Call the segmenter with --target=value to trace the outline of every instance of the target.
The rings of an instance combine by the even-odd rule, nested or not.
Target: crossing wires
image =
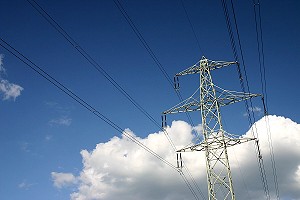
[[[180,92],[176,86],[177,85],[175,77],[174,78],[174,83],[159,60],[148,44],[139,30],[120,2],[119,0],[114,0],[114,2],[117,7],[131,28],[142,44],[147,51],[150,56],[158,67],[168,82],[174,90],[180,101],[183,101],[183,99]],[[189,114],[187,112],[187,117],[191,125],[194,126],[194,124]]]
[[[53,17],[52,17],[34,0],[27,0],[40,15],[56,30],[78,51],[96,71],[105,77],[120,93],[124,96],[150,120],[154,123],[158,124],[152,116],[135,100],[131,97],[131,96],[112,76],[108,74],[104,68],[100,66],[100,65],[95,59],[91,57],[89,53],[85,50],[64,30],[62,26],[61,26],[55,21]]]
[[[34,0],[27,0],[40,15],[54,28],[79,52],[88,62],[112,84],[118,91],[122,94],[141,112],[153,123],[163,131],[169,142],[174,150],[176,152],[176,148],[170,137],[164,128],[162,130],[160,125],[144,108],[125,91],[121,85],[117,83],[113,77],[108,74],[81,46],[55,21],[53,17],[52,17]],[[136,32],[145,47],[153,59],[157,64],[167,80],[173,87],[173,83],[171,78],[170,78],[165,70],[159,61],[138,30],[133,24],[133,28]],[[194,190],[183,172],[179,171],[184,181],[196,199],[200,199],[199,198]],[[173,165],[155,153],[148,149],[148,152],[160,159],[171,167],[173,167]],[[198,185],[196,187],[203,199],[205,199],[203,194]],[[191,174],[186,166],[188,174],[195,184],[195,181]],[[177,95],[182,99],[181,95],[180,95],[179,91],[175,90]],[[193,123],[189,115],[187,116],[193,126]],[[135,141],[140,147],[147,149],[147,148],[142,146],[136,141]],[[118,132],[123,130],[117,126]],[[130,137],[132,135],[127,135],[132,140],[135,138]],[[95,114],[93,109],[89,110]],[[179,170],[176,168],[177,172]],[[125,134],[126,137],[126,131]]]
[[[174,84],[171,79],[162,65],[152,50],[135,24],[130,17],[127,12],[122,5],[119,0],[114,0],[114,2],[117,7],[131,28],[149,54],[160,70],[163,74],[164,76],[172,87],[175,86],[174,89],[180,101],[183,101],[183,99],[177,86],[178,86],[178,81],[174,76]],[[193,183],[203,199],[205,199],[205,198],[200,188],[197,184],[191,173],[186,165],[185,164],[185,169],[186,169]],[[186,178],[184,173],[181,173],[182,177],[186,183],[192,193],[196,199],[198,199],[197,195],[194,191],[192,187]],[[164,129],[163,130],[167,138],[173,149],[176,153],[176,149],[171,139]],[[194,126],[194,124],[189,114],[190,113],[186,113],[188,119],[191,125]]]
[[[1,46],[30,68],[41,76],[64,93],[68,96],[74,100],[90,112],[110,126],[114,129],[122,134],[133,142],[164,163],[173,169],[177,171],[179,170],[173,164],[166,160],[141,142],[129,133],[123,130],[121,127],[111,120],[104,115],[98,110],[93,106],[83,99],[78,95],[74,92],[73,92],[43,69],[29,59],[9,44],[1,38],[0,39],[0,46]]]

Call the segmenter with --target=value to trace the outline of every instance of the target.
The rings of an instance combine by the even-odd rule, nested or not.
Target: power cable
[[[154,53],[134,23],[131,19],[127,12],[119,1],[120,0],[114,0],[114,2],[121,13],[136,35],[140,41],[151,57],[164,75],[165,77],[172,87],[173,87],[173,84],[171,79],[168,75],[166,71],[162,65],[159,61]],[[185,167],[189,175],[197,189],[201,196],[205,199],[205,198],[200,188],[197,184],[195,180],[192,176],[187,166]],[[179,90],[175,87],[174,88],[176,93],[180,100],[183,101],[183,99],[181,95]],[[166,135],[171,145],[174,149],[176,152],[176,149],[171,139],[171,137],[170,139],[167,133],[164,135]],[[194,126],[193,122],[189,114],[187,113],[186,112],[189,121],[192,126]],[[184,178],[184,174],[182,172],[182,174]],[[190,183],[188,186],[189,187]]]
[[[242,170],[240,166],[240,164],[238,160],[235,152],[233,148],[233,150],[234,154],[236,162],[237,162],[237,167],[238,165],[239,172],[242,178],[243,184],[246,190],[248,200],[249,199],[250,199],[249,191],[245,181],[245,179],[243,175]]]
[[[172,80],[161,63],[160,62],[155,54],[152,50],[143,36],[130,17],[127,12],[122,5],[119,0],[114,0],[114,2],[116,6],[119,10],[137,37],[147,51],[148,53],[156,64],[167,80],[168,82],[174,90],[180,101],[183,101],[183,99],[179,90],[174,87],[174,82],[173,84]],[[189,114],[190,113],[186,113],[188,119],[191,125],[194,126],[194,124]]]
[[[6,42],[0,37],[0,46],[1,46],[21,61],[29,67],[56,87],[68,96],[74,100],[78,103],[97,117],[106,123],[114,129],[122,134],[142,148],[155,157],[173,169],[177,171],[179,170],[175,166],[142,143],[129,133],[125,131],[119,126],[114,122],[105,116],[95,108],[65,86],[60,82],[29,59],[13,47]]]
[[[253,0],[254,6],[255,19],[256,29],[257,43],[259,56],[260,70],[260,76],[261,80],[262,92],[264,97],[267,96],[266,83],[266,77],[264,59],[263,41],[262,34],[261,16],[259,0],[256,0],[259,2],[257,3]],[[272,142],[268,118],[267,115],[267,103],[264,102],[264,98],[262,98],[264,108],[264,112],[267,129],[267,133],[270,152],[270,156],[272,165],[272,170],[274,181],[275,186],[276,196],[278,200],[280,199],[279,194],[279,192],[276,168],[275,159],[274,155]],[[248,90],[249,90],[249,87],[247,79],[246,70],[244,62],[243,56],[240,39],[236,20],[236,17],[232,0],[231,1],[231,5],[233,12],[234,20],[236,28],[239,45],[245,73],[246,77],[246,81]],[[255,7],[258,6],[259,24],[259,26],[257,22],[256,10]],[[254,113],[252,112],[254,120],[255,121]],[[252,107],[252,103],[250,100],[251,105]]]
[[[263,40],[262,25],[261,20],[260,1],[258,0],[253,0],[254,10],[254,14],[256,31],[257,47],[259,59],[260,72],[261,84],[262,88],[261,89],[263,93],[265,100],[266,104],[267,102],[267,92],[266,87],[267,89],[266,76],[265,62],[264,55],[264,45]],[[266,106],[267,108],[267,103]]]
[[[52,17],[34,0],[27,0],[33,7],[35,10],[39,12],[44,19],[50,23],[52,27],[53,27],[71,44],[98,72],[102,74],[118,91],[122,94],[141,112],[151,121],[160,127],[159,125],[153,117],[136,101],[125,91],[126,90],[121,87],[121,85],[116,82],[113,78],[113,77],[108,74],[87,52],[69,35]]]
[[[154,53],[147,43],[142,35],[133,22],[122,5],[118,0],[114,0],[114,2],[117,7],[124,17],[134,32],[145,48],[147,50],[149,54],[155,62],[164,76],[172,87],[173,87],[173,83],[172,80]]]
[[[166,78],[172,87],[173,87],[173,84],[171,79],[168,75],[166,71],[146,41],[143,36],[138,29],[130,17],[127,12],[119,1],[120,0],[114,0],[115,3],[117,7],[123,16],[134,32],[143,45],[144,47],[152,58]],[[174,88],[177,95],[181,101],[183,100],[179,90],[175,86]],[[194,126],[194,125],[190,116],[188,113],[186,113],[188,118],[191,125]],[[173,143],[169,138],[169,141],[174,148],[175,146],[171,143]],[[200,189],[199,193],[203,195],[203,194]],[[176,147],[174,150],[176,151]],[[187,171],[189,171],[187,167]],[[198,188],[200,187],[198,186],[197,186]]]
[[[160,125],[146,110],[123,89],[120,84],[117,83],[96,61],[78,44],[62,27],[34,0],[27,0],[40,15],[53,27],[78,51],[97,71],[98,72],[102,74],[114,87],[122,94],[141,112],[153,123],[158,127],[161,129]],[[174,144],[173,147],[174,149]]]
[[[259,140],[256,140],[255,144],[255,148],[258,155],[257,159],[260,171],[261,180],[263,185],[264,191],[267,198],[267,199],[271,199],[270,198],[268,186],[265,170],[264,164],[259,145]],[[227,28],[230,36],[232,48],[236,60],[239,61],[234,38],[234,34],[233,34],[229,15],[227,7],[226,2],[223,0],[222,3],[224,11],[227,24]],[[254,113],[252,109],[250,110],[249,108],[248,101],[245,101],[245,104],[248,115],[248,118],[250,126],[253,124],[252,117],[255,122],[255,118]],[[240,82],[243,92],[245,92],[245,88],[243,80],[243,78],[239,64],[238,65],[238,72],[240,80]],[[257,129],[256,124],[254,124],[254,128],[256,133],[256,137],[254,134],[253,129],[251,129],[253,136],[258,138]],[[238,38],[239,40],[239,34],[236,21],[236,17],[234,21],[235,23],[235,27],[237,30]],[[241,54],[243,54],[242,52],[241,43],[239,42]],[[248,93],[250,93],[249,86],[247,82],[247,85]],[[233,6],[232,5],[233,12],[235,18],[235,14]],[[252,108],[252,101],[250,98],[250,104]],[[245,65],[243,65],[243,66],[245,70]],[[246,64],[245,63],[243,60],[243,64]],[[246,72],[245,75],[247,75]]]
[[[259,146],[259,142],[260,141],[256,140],[255,145],[258,156],[257,158],[260,171],[261,178],[265,194],[268,200],[270,198],[268,186],[265,170],[263,159],[261,153]],[[231,45],[235,59],[239,63],[238,55],[235,43],[234,35],[233,33],[227,6],[225,0],[222,0],[222,5],[226,21],[227,28],[230,38]],[[236,18],[232,1],[231,2],[231,6],[233,13],[236,32],[238,39],[239,49],[241,54],[242,62],[244,69],[246,80],[248,92],[250,92],[249,87],[249,85],[247,79],[246,69],[241,44],[238,30]],[[254,114],[253,109],[249,109],[248,101],[246,99],[245,104],[248,117],[250,127],[253,124],[252,119],[252,117],[255,122],[255,118]],[[244,84],[243,78],[239,64],[238,65],[238,71],[240,82],[243,92],[246,92]],[[251,107],[253,107],[251,99],[249,100]],[[255,136],[252,127],[251,129],[253,136]],[[255,125],[254,123],[254,127],[257,133],[256,123]],[[252,112],[252,116],[251,117],[250,112]]]
[[[194,29],[194,27],[192,23],[187,10],[184,3],[184,0],[180,0],[181,4],[183,8],[188,21],[194,36],[197,43],[197,45],[199,49],[199,50],[203,55],[204,56],[205,56],[203,51],[200,45],[200,43],[196,33]]]
[[[277,176],[277,172],[275,159],[272,141],[269,122],[268,114],[267,97],[267,89],[266,76],[266,72],[264,54],[264,47],[263,38],[262,25],[261,18],[260,1],[258,0],[253,0],[254,10],[255,24],[256,30],[257,48],[259,57],[260,75],[260,79],[262,88],[261,89],[263,94],[262,103],[263,101],[264,111],[264,115],[266,123],[268,140],[270,151],[271,162],[272,164],[273,177],[275,185],[276,196],[277,200],[281,199],[280,198],[278,182]]]
[[[185,175],[181,172],[180,173],[180,174],[182,177],[185,183],[188,187],[191,193],[193,194],[194,198],[198,200],[199,198],[191,185]]]
[[[84,49],[58,24],[38,3],[34,0],[27,0],[33,7],[35,9],[63,36],[88,62],[99,72],[120,92],[136,107],[151,121],[157,126],[161,129],[161,127],[157,121],[141,106],[109,75]],[[168,134],[163,128],[162,130],[167,138],[173,149],[177,149],[176,148],[174,144]],[[160,68],[163,73],[168,80],[173,85],[170,80],[172,80],[170,78],[160,63],[161,68]],[[193,124],[189,115],[188,116],[188,117],[192,125],[194,125]],[[186,180],[185,174],[181,174],[181,176],[185,177]],[[180,93],[177,93],[181,98]],[[193,187],[188,189],[193,190]],[[200,190],[200,194],[204,195],[202,193]],[[189,184],[188,187],[190,187]],[[155,56],[154,59],[156,58]]]
[[[186,170],[188,174],[188,175],[192,181],[200,195],[201,195],[202,199],[206,199],[206,198],[202,192],[198,184],[197,184],[195,179],[192,175],[189,169],[187,168],[185,163],[183,159],[184,168],[186,169]]]

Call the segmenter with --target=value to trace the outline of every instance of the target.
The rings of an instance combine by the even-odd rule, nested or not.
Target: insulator
[[[177,90],[180,88],[179,85],[179,80],[178,76],[174,76],[174,89]]]
[[[183,163],[181,153],[179,154],[180,158],[180,168],[184,167],[183,166]]]
[[[259,145],[259,141],[257,140],[255,140],[257,146],[258,154],[258,158],[261,159],[262,159],[262,157]]]
[[[174,89],[176,89],[176,77],[174,75]]]
[[[161,118],[162,116],[162,128],[168,127],[167,126],[166,115],[162,115]]]
[[[265,116],[268,115],[267,110],[265,103],[264,96],[262,96],[262,101],[264,110],[264,114]]]
[[[181,153],[178,153],[176,154],[177,158],[177,168],[183,168],[183,163]]]

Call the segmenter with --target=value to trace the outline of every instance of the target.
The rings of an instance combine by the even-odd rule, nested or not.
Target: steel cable
[[[257,158],[260,171],[261,180],[263,185],[264,191],[267,199],[270,199],[268,184],[266,176],[264,164],[260,149],[258,140],[256,140],[255,145],[258,156]],[[239,64],[239,57],[237,51],[231,24],[227,6],[225,0],[222,0],[222,5],[225,17],[227,28],[230,38],[231,45],[235,59]],[[233,13],[236,32],[238,39],[239,48],[241,55],[243,67],[245,74],[247,86],[247,92],[250,93],[249,85],[247,79],[246,69],[241,44],[238,30],[236,18],[232,1],[231,2],[231,6]],[[250,111],[248,102],[246,99],[245,104],[246,110],[250,127],[253,125],[257,135],[255,136],[252,127],[251,130],[254,137],[258,137],[257,131],[256,124],[253,124],[252,118],[255,122],[255,118],[254,113],[252,109],[251,110]],[[246,92],[242,73],[239,65],[238,63],[238,68],[237,68],[241,86],[243,92]],[[252,103],[251,98],[249,101],[252,108]],[[251,111],[252,115],[250,113]]]
[[[78,103],[96,116],[102,120],[114,129],[122,134],[142,148],[170,167],[177,171],[179,170],[172,164],[163,158],[148,147],[142,143],[129,133],[123,130],[122,128],[105,116],[99,111],[80,97],[65,86],[52,76],[25,56],[22,54],[17,50],[6,42],[1,38],[0,39],[1,41],[0,46],[1,46],[33,70],[48,81],[55,86],[60,90]]]
[[[264,108],[264,113],[267,131],[268,141],[269,145],[271,162],[275,187],[276,196],[277,200],[281,199],[280,198],[279,188],[278,184],[277,173],[275,158],[272,141],[269,122],[268,114],[267,97],[267,93],[266,72],[265,66],[264,51],[264,46],[263,39],[262,24],[261,20],[260,1],[258,0],[253,0],[254,10],[255,25],[256,31],[256,35],[257,49],[259,57],[260,74],[261,88],[263,95],[262,101]]]
[[[99,72],[119,91],[136,107],[151,121],[157,126],[161,128],[158,122],[141,106],[107,73],[85,50],[60,26],[36,1],[32,0],[27,0],[53,27],[80,53],[98,72]],[[141,40],[143,44],[150,54],[151,56],[156,62],[160,68],[160,69],[170,84],[173,86],[171,79],[166,72],[162,66],[159,62],[155,55],[147,44],[143,39],[141,36]],[[164,133],[172,147],[172,148],[176,150],[176,148],[174,144],[168,134],[164,129],[161,129]],[[177,91],[175,90],[178,97],[182,100],[181,94]],[[190,116],[188,114],[188,118],[193,127],[194,126]],[[138,35],[141,33],[137,32],[135,33]],[[198,191],[202,194],[203,196],[202,191]],[[165,164],[169,164],[173,165],[171,163],[167,163]],[[153,154],[153,155],[157,157],[157,155]],[[185,177],[186,178],[184,174],[181,175]],[[190,188],[191,191],[194,188]],[[199,188],[199,186],[195,187]],[[178,171],[177,167],[176,170]]]

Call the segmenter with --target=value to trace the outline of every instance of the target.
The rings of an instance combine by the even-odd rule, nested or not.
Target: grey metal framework
[[[253,140],[256,138],[242,138],[238,136],[230,134],[224,131],[221,120],[220,107],[243,101],[255,97],[260,96],[260,94],[255,94],[247,93],[225,90],[215,85],[212,80],[211,71],[213,70],[222,68],[234,64],[238,64],[236,62],[212,61],[203,57],[199,62],[185,70],[176,74],[174,80],[178,80],[179,76],[194,74],[200,74],[200,86],[193,95],[188,98],[177,105],[163,112],[163,126],[166,126],[166,115],[185,112],[201,111],[203,131],[203,140],[199,143],[189,145],[184,148],[177,151],[177,166],[182,168],[182,157],[180,153],[190,151],[205,151],[207,176],[208,192],[208,200],[225,199],[230,199],[234,200],[235,198],[231,173],[228,157],[227,148],[228,147]]]

